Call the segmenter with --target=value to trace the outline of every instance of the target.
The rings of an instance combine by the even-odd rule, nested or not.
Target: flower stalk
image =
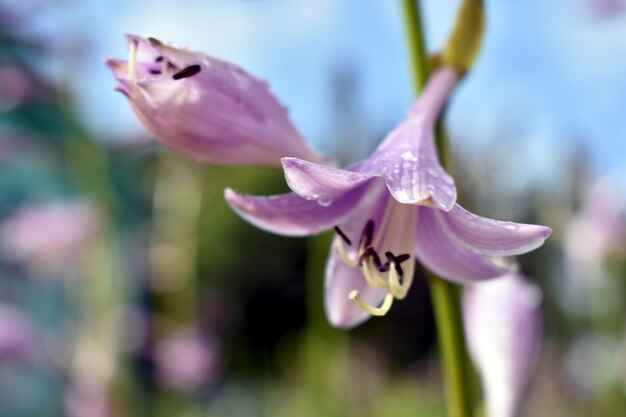
[[[450,417],[472,417],[472,405],[468,382],[469,365],[463,328],[458,286],[442,279],[429,272],[428,280],[435,312],[448,406],[448,412]],[[419,0],[402,0],[412,65],[415,93],[421,92],[429,76],[429,66],[421,19]],[[458,40],[462,38],[461,34],[471,33],[468,27],[477,19],[477,15],[482,15],[482,9],[476,14],[472,6],[481,6],[481,2],[476,0],[468,0],[463,2],[452,36],[441,58],[462,71],[466,71],[477,53],[483,28],[482,22],[476,34],[471,35],[472,47],[467,56],[458,56],[466,51]],[[445,134],[441,126],[436,131],[437,146],[444,169],[446,162]]]

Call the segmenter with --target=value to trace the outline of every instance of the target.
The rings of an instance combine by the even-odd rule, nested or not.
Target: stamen
[[[403,272],[399,264],[404,261],[405,261],[411,257],[409,255],[405,254],[396,257],[388,251],[387,255],[393,268],[390,268],[388,275],[390,292],[398,299],[402,299],[405,298],[411,285],[413,277],[411,276],[404,277]]]
[[[149,70],[150,74],[155,75],[160,75],[162,73],[161,70],[153,69],[151,69]]]
[[[186,67],[174,74],[172,78],[175,80],[178,80],[191,77],[197,74],[201,71],[201,66],[196,64]]]
[[[402,255],[395,256],[395,261],[399,264],[409,259],[410,257],[410,255],[408,254],[400,254]]]
[[[339,239],[338,241],[337,239],[337,245],[338,251],[344,263],[349,266],[354,268],[358,267],[358,263],[354,260],[349,257],[346,251],[344,244],[343,239]]]
[[[389,288],[389,284],[379,275],[375,268],[372,268],[370,263],[367,261],[361,265],[361,271],[366,281],[370,287],[376,287]]]
[[[343,231],[337,226],[335,226],[334,229],[337,234],[349,245],[353,244],[351,242],[351,241]]]
[[[162,56],[158,56],[155,58],[155,62],[158,63],[162,61],[163,61],[164,57]]]
[[[156,47],[164,46],[162,42],[157,39],[153,37],[148,37],[147,40],[152,46],[158,46]]]
[[[374,258],[374,263],[378,262],[379,265],[380,263],[380,259],[372,246],[369,246],[363,250],[359,257],[358,261],[358,265],[360,266],[364,263],[362,262],[367,262],[370,258]]]
[[[393,264],[400,277],[404,276],[403,275],[403,271],[400,265],[403,262],[410,258],[410,255],[406,254],[400,255],[396,257],[392,252],[386,252],[385,254],[388,259],[387,263],[392,264]]]
[[[360,243],[361,247],[365,248],[371,245],[373,237],[374,229],[374,225],[375,227],[374,221],[370,219],[370,221],[369,219],[364,227],[361,237],[361,241]]]
[[[133,84],[136,80],[136,58],[138,46],[138,42],[136,40],[132,40],[129,46],[128,74],[129,81]]]
[[[393,301],[393,296],[391,293],[387,293],[384,299],[382,304],[378,307],[374,307],[362,301],[357,290],[353,290],[349,295],[349,299],[354,302],[362,309],[368,313],[375,316],[382,316],[386,314],[390,309],[392,305]]]

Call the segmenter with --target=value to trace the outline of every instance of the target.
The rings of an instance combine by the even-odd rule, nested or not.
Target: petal
[[[375,155],[380,171],[384,178],[388,188],[393,197],[401,203],[410,204],[434,205],[444,210],[448,211],[454,206],[457,194],[454,180],[444,171],[439,162],[434,143],[433,131],[431,126],[427,126],[423,120],[410,118],[392,132],[388,139],[396,145],[382,152],[378,151]]]
[[[440,212],[436,214],[441,218],[451,234],[461,243],[485,255],[494,256],[505,256],[518,255],[532,250],[542,245],[546,238],[552,233],[550,227],[501,221],[478,216],[466,210],[457,204],[449,213]]]
[[[267,197],[257,197],[238,194],[230,189],[225,189],[225,198],[233,210],[247,221],[260,228],[277,234],[289,236],[304,236],[316,234],[331,228],[341,222],[359,203],[367,192],[367,187],[361,187],[336,199],[325,206],[315,201],[307,200],[293,193],[279,195]]]
[[[283,158],[282,162],[287,183],[291,190],[306,199],[325,200],[333,199],[351,190],[369,180],[376,177],[373,175],[333,168],[295,158]]]
[[[368,285],[359,269],[351,267],[344,263],[339,254],[337,247],[339,236],[333,242],[326,267],[325,280],[325,310],[330,324],[339,328],[352,328],[369,319],[370,315],[347,298],[352,290],[358,290],[363,301],[371,305],[378,306],[382,301],[387,291],[381,288],[373,288]]]
[[[413,204],[434,205],[446,211],[450,210],[454,206],[457,194],[454,181],[441,167],[435,146],[434,127],[444,105],[457,82],[456,72],[449,68],[442,68],[431,77],[423,93],[410,111],[409,117],[387,136],[383,143],[379,146],[370,160],[371,166],[378,166],[376,173],[381,173],[384,177],[390,192],[400,203]]]
[[[479,254],[456,241],[447,231],[433,208],[421,207],[419,209],[417,226],[416,255],[419,261],[427,268],[443,278],[463,284],[483,279],[493,278],[508,272],[507,268],[496,265]]]

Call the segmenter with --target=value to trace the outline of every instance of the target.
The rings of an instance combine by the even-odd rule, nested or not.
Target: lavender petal
[[[307,199],[325,200],[332,199],[349,191],[370,180],[375,177],[374,175],[333,168],[295,158],[283,158],[282,162],[288,186],[297,194]]]
[[[508,256],[522,254],[541,246],[547,237],[552,233],[550,227],[501,221],[478,216],[457,205],[453,208],[448,214],[438,214],[441,218],[451,234],[462,244],[479,252],[484,255],[497,256]]]
[[[434,209],[420,206],[417,224],[416,255],[419,261],[426,267],[443,278],[462,284],[474,282],[480,280],[497,277],[507,272],[507,268],[496,265],[478,253],[458,243],[446,230]]]

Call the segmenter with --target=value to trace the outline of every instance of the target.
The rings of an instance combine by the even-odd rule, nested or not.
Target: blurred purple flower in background
[[[64,400],[65,410],[68,417],[107,417],[112,416],[111,407],[108,401],[106,389],[96,380],[85,380],[77,384],[72,385],[65,391]]]
[[[616,271],[609,267],[609,260],[626,256],[626,226],[623,219],[626,214],[626,202],[618,190],[618,183],[614,177],[607,176],[585,187],[580,209],[568,222],[563,236],[564,262],[564,273],[562,282],[563,306],[573,315],[579,316],[587,314],[596,315],[617,314],[616,308],[622,303],[619,272],[616,279],[610,279]]]
[[[473,285],[467,288],[464,294],[463,305],[466,336],[470,355],[481,376],[486,401],[487,415],[491,417],[513,417],[518,414],[525,391],[539,352],[542,330],[540,307],[542,296],[540,289],[527,281],[524,277],[516,273],[512,273],[500,278]]]
[[[335,226],[337,232],[326,269],[326,312],[331,323],[338,327],[354,327],[372,315],[385,315],[394,299],[403,299],[409,290],[414,271],[413,255],[429,269],[446,279],[461,283],[500,276],[509,269],[492,261],[489,257],[521,254],[539,247],[551,232],[550,228],[504,222],[478,217],[456,204],[456,191],[454,181],[439,164],[434,137],[434,127],[442,109],[458,79],[453,69],[445,68],[434,74],[419,101],[412,107],[406,120],[393,130],[370,157],[343,170],[336,169],[293,158],[283,158],[283,165],[288,185],[294,193],[268,197],[241,196],[228,189],[225,195],[232,208],[245,219],[263,229],[283,235],[302,236],[315,234]],[[379,257],[384,253],[387,259],[384,264]]]
[[[6,360],[10,362],[17,361],[30,361],[36,358],[37,353],[35,348],[39,345],[36,331],[28,318],[17,308],[7,304],[0,303],[0,361]]]
[[[280,158],[284,156],[300,157],[316,161],[321,161],[289,120],[286,108],[276,100],[267,83],[249,74],[235,65],[204,54],[149,38],[127,35],[130,50],[128,61],[108,58],[107,63],[120,83],[117,89],[126,96],[141,122],[162,143],[205,162],[233,165],[260,165],[280,167]]]
[[[191,329],[182,329],[158,343],[155,349],[155,360],[159,379],[164,386],[187,393],[197,392],[203,388],[209,388],[215,385],[221,376],[222,368],[222,352],[221,345],[217,336],[210,334],[201,334]]]
[[[626,228],[624,224],[624,216],[626,212],[626,205],[618,192],[618,184],[612,177],[606,177],[595,182],[584,194],[584,200],[578,214],[569,221],[564,238],[564,246],[567,262],[567,273],[568,279],[585,280],[594,280],[602,275],[602,265],[610,254],[623,250],[623,246],[626,241]]]
[[[609,18],[618,16],[626,11],[626,0],[586,0],[589,13],[594,17],[601,18]]]
[[[29,205],[18,210],[6,220],[0,231],[0,242],[5,258],[26,263],[35,270],[50,273],[60,273],[70,271],[79,259],[78,255],[85,245],[98,232],[98,219],[95,209],[86,202],[75,201],[71,202],[57,202]]]

